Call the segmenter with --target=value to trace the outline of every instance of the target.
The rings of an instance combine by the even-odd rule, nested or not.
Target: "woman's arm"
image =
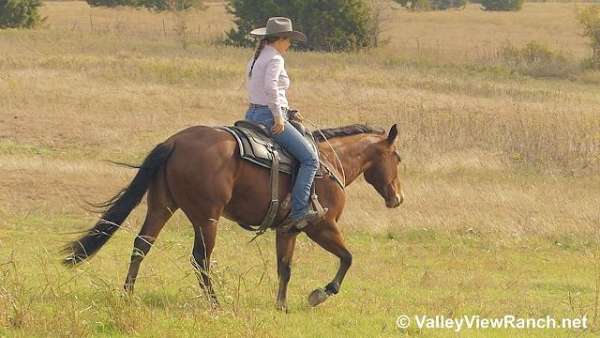
[[[265,81],[264,85],[264,89],[268,99],[267,105],[268,105],[273,115],[274,119],[282,116],[281,103],[279,99],[278,90],[279,92],[278,84],[280,75],[284,68],[284,61],[282,57],[277,54],[274,58],[269,61],[266,67]]]

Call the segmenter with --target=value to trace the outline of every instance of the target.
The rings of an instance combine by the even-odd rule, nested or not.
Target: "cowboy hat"
[[[267,22],[266,27],[258,28],[251,31],[249,34],[258,37],[266,37],[277,36],[288,37],[292,39],[298,40],[303,42],[306,41],[306,36],[302,32],[294,31],[292,28],[292,23],[290,19],[285,17],[270,17]]]

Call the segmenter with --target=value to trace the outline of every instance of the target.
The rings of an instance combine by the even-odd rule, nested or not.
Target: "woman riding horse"
[[[296,158],[300,165],[291,196],[292,205],[291,212],[282,227],[301,229],[309,224],[318,222],[324,214],[309,209],[309,200],[311,188],[319,163],[317,152],[298,130],[291,125],[288,120],[288,102],[286,96],[286,92],[290,84],[289,78],[285,69],[283,56],[291,45],[291,39],[305,41],[306,37],[302,32],[293,31],[291,20],[283,17],[269,18],[266,27],[253,30],[250,34],[261,38],[253,59],[248,64],[248,75],[247,88],[249,96],[250,105],[245,118],[250,121],[262,124],[272,131],[272,138]]]
[[[192,256],[199,282],[212,304],[218,304],[209,273],[211,254],[215,244],[218,220],[223,216],[240,224],[259,224],[267,211],[271,198],[269,170],[241,159],[237,142],[231,134],[223,129],[206,126],[196,126],[180,131],[155,147],[146,157],[130,184],[103,205],[105,209],[96,224],[77,240],[70,242],[66,248],[69,255],[62,261],[67,265],[76,265],[94,255],[111,237],[147,193],[147,208],[145,220],[136,239],[124,287],[132,293],[142,260],[148,253],[163,227],[176,210],[181,209],[192,223],[195,235]],[[319,152],[324,162],[338,165],[334,176],[343,177],[342,181],[325,176],[316,179],[315,186],[321,205],[328,209],[322,219],[307,217],[303,199],[297,198],[294,214],[304,220],[301,231],[323,248],[339,258],[340,263],[334,278],[322,288],[315,289],[309,296],[309,303],[315,307],[330,296],[338,293],[345,275],[352,262],[352,255],[346,247],[337,223],[345,206],[345,187],[364,174],[365,181],[372,185],[383,199],[388,208],[398,207],[404,199],[398,175],[400,159],[395,143],[398,133],[397,126],[393,124],[388,133],[361,124],[344,127],[325,129],[312,132],[319,142]],[[287,310],[287,286],[291,276],[291,263],[298,231],[287,231],[279,226],[276,233],[277,268],[279,280],[277,308]],[[259,107],[249,110],[248,116],[264,123],[272,123],[276,140],[304,149],[298,153],[308,154],[309,150],[305,145],[298,145],[300,139],[292,134],[294,130],[279,112],[276,105],[268,109]],[[278,75],[270,78],[284,81],[283,59],[275,53],[276,47],[271,46],[270,58],[256,58],[255,69],[264,69],[250,77],[264,77],[272,60],[279,64],[274,66]],[[312,164],[303,172],[298,196],[307,196],[305,191],[313,177],[314,158],[312,154],[306,156]],[[279,201],[292,191],[290,176],[280,174]],[[280,225],[286,220],[284,210],[275,218],[274,225]],[[273,41],[275,46],[284,46],[290,44],[279,38]],[[250,101],[254,103],[266,102],[271,104],[275,101]],[[290,23],[287,35],[293,36]],[[276,117],[273,123],[269,121],[270,114]],[[278,99],[281,108],[284,101]],[[278,86],[277,95],[282,94]]]

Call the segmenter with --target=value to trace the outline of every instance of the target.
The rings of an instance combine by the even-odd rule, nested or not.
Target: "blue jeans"
[[[305,139],[295,127],[288,122],[287,115],[288,114],[284,113],[284,131],[277,135],[273,135],[273,139],[295,157],[300,165],[298,172],[292,191],[292,207],[289,218],[296,220],[308,213],[309,207],[310,189],[315,175],[319,165],[318,154],[311,144]],[[245,119],[253,122],[259,123],[271,129],[274,123],[273,116],[269,107],[260,108],[250,108],[246,113]]]

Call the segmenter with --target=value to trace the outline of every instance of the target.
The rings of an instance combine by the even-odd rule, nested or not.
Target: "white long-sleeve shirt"
[[[286,96],[286,92],[290,84],[289,78],[284,66],[284,60],[281,54],[273,47],[265,45],[256,61],[252,70],[252,75],[247,80],[247,88],[249,95],[249,101],[254,104],[267,105],[270,109],[274,117],[282,115],[282,107],[288,108],[288,102]],[[248,64],[246,74],[248,74],[254,58],[251,58]]]

